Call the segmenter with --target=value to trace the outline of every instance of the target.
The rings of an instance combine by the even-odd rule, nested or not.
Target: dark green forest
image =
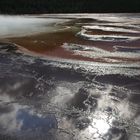
[[[97,12],[95,13],[110,12],[140,12],[140,0],[0,0],[0,13],[3,14],[30,14],[49,13],[84,13],[92,13]]]

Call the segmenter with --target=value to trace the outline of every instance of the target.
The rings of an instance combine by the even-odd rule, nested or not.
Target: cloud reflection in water
[[[43,134],[43,135],[47,135],[49,132],[49,131],[57,129],[57,121],[54,114],[53,116],[52,114],[44,116],[35,112],[35,111],[27,106],[18,104],[19,103],[14,103],[14,99],[13,102],[9,95],[4,94],[0,96],[1,98],[1,99],[5,99],[5,101],[3,100],[0,103],[0,124],[0,129],[1,133],[7,134],[14,135],[17,137],[26,135],[26,138],[30,137],[30,134],[33,133],[38,133],[38,135]]]

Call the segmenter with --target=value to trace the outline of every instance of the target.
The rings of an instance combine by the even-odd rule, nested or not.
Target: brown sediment
[[[139,44],[140,44],[140,40],[136,41],[128,42],[114,42],[96,41],[92,41],[84,40],[83,38],[77,37],[76,36],[77,31],[74,31],[70,29],[69,30],[50,33],[41,33],[43,34],[29,36],[16,38],[9,38],[9,41],[18,45],[21,46],[26,49],[30,52],[32,52],[46,56],[56,57],[60,58],[71,59],[87,61],[105,62],[109,63],[103,58],[93,58],[85,57],[81,55],[76,55],[62,47],[63,44],[66,43],[78,44],[82,45],[86,45],[90,47],[95,47],[100,48],[104,50],[113,52],[116,49],[112,46],[118,45],[119,46],[125,46],[130,47],[128,46],[135,47],[140,47]],[[135,61],[133,60],[132,59],[116,58],[112,57],[111,59],[118,60],[127,61],[125,60],[130,60]],[[140,61],[138,60],[140,59],[136,60],[136,61]],[[98,34],[98,32],[95,33]]]
[[[19,38],[10,38],[9,40],[14,43],[28,50],[28,54],[30,52],[32,52],[43,55],[44,56],[49,56],[63,58],[68,59],[72,59],[88,61],[96,61],[98,60],[96,60],[92,58],[82,56],[78,55],[73,55],[73,53],[69,51],[68,51],[61,47],[65,42],[70,43],[81,43],[81,41],[84,43],[82,44],[87,44],[88,41],[82,41],[80,38],[78,40],[72,32],[57,32],[55,33],[43,34],[31,36]],[[100,58],[98,61],[101,61]]]
[[[93,35],[124,35],[132,37],[130,36],[135,37],[139,36],[138,37],[140,36],[140,33],[133,33],[131,32],[132,33],[128,32],[112,31],[106,31],[98,29],[87,29],[86,34]]]

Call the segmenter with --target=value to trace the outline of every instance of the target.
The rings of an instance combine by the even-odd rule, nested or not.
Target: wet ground
[[[0,34],[1,39],[0,48],[0,139],[3,140],[140,140],[140,25],[140,14],[103,14],[79,15],[75,14],[73,15],[48,15],[32,16],[33,22],[30,17],[26,17],[26,20],[22,18],[17,21],[17,25],[7,29],[7,25],[14,22],[12,18],[6,17],[4,19],[7,24],[3,25],[3,33]],[[24,28],[21,23],[22,19],[26,23],[22,24],[29,28]]]

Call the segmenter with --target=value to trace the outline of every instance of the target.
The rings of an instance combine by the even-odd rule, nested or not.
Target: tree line
[[[3,14],[32,14],[51,13],[92,13],[112,12],[140,12],[140,0],[0,0],[0,13]]]

